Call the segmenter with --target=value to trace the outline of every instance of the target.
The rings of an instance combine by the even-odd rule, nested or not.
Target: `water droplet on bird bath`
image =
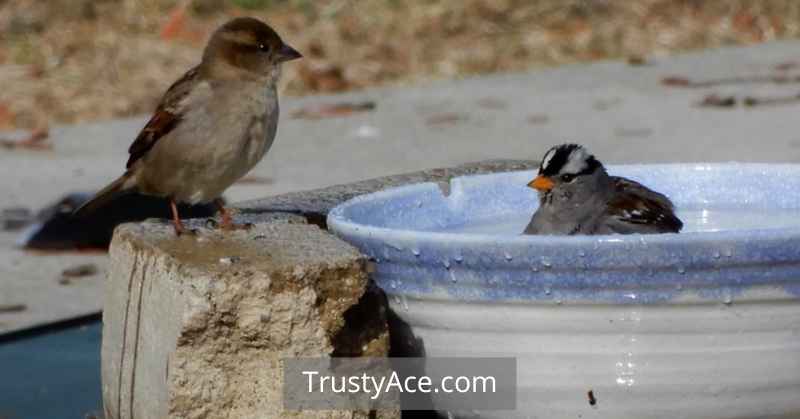
[[[732,305],[733,301],[733,297],[731,293],[728,291],[726,291],[723,297],[723,303],[728,306]]]
[[[724,252],[724,256],[729,258],[732,257],[733,253],[731,249],[726,249]]]

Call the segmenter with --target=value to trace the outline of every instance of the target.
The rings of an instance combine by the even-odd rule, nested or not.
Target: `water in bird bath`
[[[746,208],[748,209],[722,209],[678,210],[677,215],[685,223],[682,232],[706,232],[744,230],[794,228],[800,227],[800,210],[762,210]],[[512,214],[494,219],[486,219],[453,228],[449,227],[442,230],[447,232],[472,234],[518,235],[522,232],[530,219],[529,215]]]

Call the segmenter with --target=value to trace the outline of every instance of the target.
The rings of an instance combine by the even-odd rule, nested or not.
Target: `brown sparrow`
[[[537,177],[527,185],[539,192],[539,206],[523,234],[566,235],[674,233],[681,231],[683,224],[675,214],[672,202],[665,196],[629,179],[609,175],[603,165],[582,146],[575,144],[563,144],[552,148],[546,153],[541,163]]]
[[[214,201],[218,207],[222,218],[221,227],[228,229],[237,227],[219,198],[225,190],[249,171],[261,160],[272,144],[276,133],[279,111],[276,87],[283,62],[300,58],[301,54],[285,43],[270,26],[254,18],[242,17],[227,22],[213,33],[204,51],[200,64],[190,70],[167,90],[152,116],[130,147],[126,172],[76,211],[75,215],[88,214],[120,194],[135,192],[169,199],[176,233],[180,234],[185,231],[175,203],[199,204]]]

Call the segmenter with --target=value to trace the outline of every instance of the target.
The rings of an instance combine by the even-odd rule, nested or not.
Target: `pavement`
[[[542,71],[436,82],[412,87],[387,87],[340,95],[283,99],[278,137],[270,153],[245,181],[232,187],[226,197],[233,202],[437,167],[444,167],[488,159],[537,159],[552,145],[568,141],[585,144],[605,163],[719,161],[800,162],[800,131],[795,128],[800,102],[793,99],[800,91],[800,82],[775,77],[800,75],[800,42],[776,42],[749,47],[726,48],[651,60],[644,66],[613,62],[566,66]],[[50,130],[54,151],[3,150],[0,154],[0,208],[20,206],[37,209],[70,191],[98,189],[121,173],[127,157],[127,148],[146,119],[142,117],[101,123],[60,127]],[[26,309],[9,313],[0,312],[0,334],[101,310],[104,255],[33,255],[14,248],[15,232],[0,232],[0,306],[24,304]],[[338,117],[315,120],[291,117],[298,111],[323,104],[367,101],[375,103],[375,109]],[[61,269],[84,262],[96,263],[102,272],[67,286],[58,283]],[[697,105],[708,95],[738,100],[736,106],[705,107]],[[780,99],[769,104],[741,106],[744,97]],[[664,85],[666,77],[677,78],[675,83],[700,82],[700,87]],[[25,133],[8,133],[19,138]]]

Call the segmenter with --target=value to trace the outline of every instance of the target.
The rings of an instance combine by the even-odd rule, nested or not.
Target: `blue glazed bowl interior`
[[[704,164],[700,165],[657,165],[613,166],[609,168],[609,173],[636,180],[670,197],[677,207],[679,216],[685,223],[683,233],[769,229],[800,228],[800,165],[724,164]],[[377,194],[368,199],[346,207],[343,216],[364,225],[391,229],[496,235],[519,235],[538,206],[536,192],[525,185],[536,175],[530,171],[456,178],[452,181],[450,196],[444,196],[441,189],[433,183],[422,184],[399,188]]]
[[[777,287],[796,296],[800,291],[800,164],[723,164],[680,164],[609,166],[608,173],[636,180],[672,199],[685,226],[680,234],[591,236],[524,236],[520,234],[538,206],[536,192],[525,186],[536,174],[532,171],[503,173],[455,178],[445,187],[432,183],[405,186],[358,197],[333,209],[327,221],[332,230],[379,262],[378,283],[410,295],[437,293],[445,298],[500,299],[553,298],[552,287],[570,293],[561,297],[645,301],[663,300],[686,288],[700,295],[740,293],[753,286]],[[454,270],[463,273],[464,281],[448,280]]]

